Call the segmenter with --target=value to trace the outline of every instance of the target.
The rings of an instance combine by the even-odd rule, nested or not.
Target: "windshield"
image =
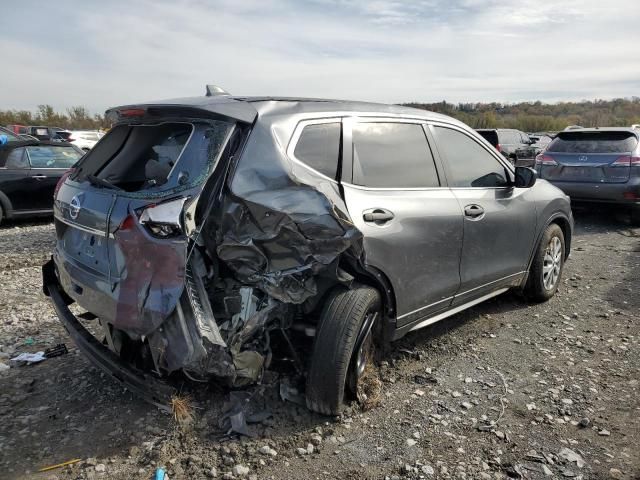
[[[631,152],[636,148],[638,141],[634,134],[630,132],[620,131],[586,132],[580,132],[573,131],[569,132],[561,132],[548,146],[547,151],[561,153],[618,153]]]
[[[42,145],[40,146],[30,146],[26,147],[28,153],[30,164],[32,168],[71,168],[83,155],[74,148],[70,146],[58,146]]]

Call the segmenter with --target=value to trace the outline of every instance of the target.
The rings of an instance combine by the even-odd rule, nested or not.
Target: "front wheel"
[[[354,387],[358,379],[365,371],[365,363],[371,360],[367,354],[373,324],[380,315],[381,301],[379,292],[372,288],[364,286],[350,289],[338,288],[330,292],[319,319],[306,385],[306,403],[310,410],[327,415],[337,415],[342,410],[346,387]]]
[[[529,277],[525,288],[525,292],[530,299],[534,301],[541,302],[549,300],[556,293],[560,280],[564,265],[565,251],[565,245],[564,236],[561,228],[556,224],[552,224],[547,227],[537,248],[529,273]]]

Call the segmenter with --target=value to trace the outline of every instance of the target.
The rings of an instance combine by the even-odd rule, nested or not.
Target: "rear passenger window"
[[[330,123],[307,125],[303,130],[295,147],[294,154],[296,158],[315,170],[333,179],[336,179],[340,149],[341,124],[338,122],[334,123]]]
[[[415,188],[438,187],[439,181],[432,154],[427,141],[422,125],[403,123],[376,123],[357,123],[353,129],[353,180],[355,184],[375,188]]]
[[[505,167],[478,143],[467,135],[452,129],[443,127],[434,127],[435,137],[439,153],[443,156],[449,167],[448,179],[451,187],[500,187],[508,184]]]

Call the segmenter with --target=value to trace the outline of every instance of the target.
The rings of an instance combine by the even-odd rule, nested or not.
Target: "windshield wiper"
[[[107,188],[121,191],[124,190],[106,180],[97,177],[93,175],[87,175],[86,177],[89,181],[91,184],[105,188]]]

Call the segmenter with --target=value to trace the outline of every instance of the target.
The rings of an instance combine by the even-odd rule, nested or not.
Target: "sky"
[[[366,0],[115,0],[96,2],[81,0],[57,0],[53,2],[22,0],[0,7],[0,43],[4,68],[0,69],[0,109],[35,109],[38,104],[52,104],[58,111],[78,104],[96,113],[115,105],[204,94],[205,84],[216,84],[235,95],[262,95],[320,97],[396,103],[405,102],[559,101],[640,96],[640,0],[416,0],[412,1]]]

